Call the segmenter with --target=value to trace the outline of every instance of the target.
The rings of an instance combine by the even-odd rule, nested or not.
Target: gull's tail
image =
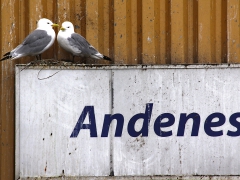
[[[99,53],[93,54],[89,57],[96,59],[102,59],[110,61],[112,60],[108,57],[98,52]]]
[[[0,61],[1,61],[12,58],[11,53],[12,52],[7,52],[7,53],[2,56],[4,56]]]
[[[106,60],[111,61],[111,58],[107,57],[108,56],[103,55],[103,59]]]

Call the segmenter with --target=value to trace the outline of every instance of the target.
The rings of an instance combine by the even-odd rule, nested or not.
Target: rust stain
[[[46,160],[46,164],[44,170],[46,174],[47,168],[47,162]]]

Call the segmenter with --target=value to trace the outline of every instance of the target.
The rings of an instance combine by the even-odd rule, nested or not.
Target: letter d
[[[128,127],[128,132],[130,136],[135,137],[140,136],[138,135],[142,134],[142,136],[148,136],[148,127],[151,117],[153,105],[153,103],[148,103],[147,105],[146,103],[145,113],[140,113],[135,115],[129,120]],[[136,121],[140,119],[143,119],[143,124],[141,130],[137,132],[134,127],[136,122],[138,122]]]

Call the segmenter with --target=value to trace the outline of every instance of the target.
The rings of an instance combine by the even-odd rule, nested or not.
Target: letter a
[[[95,119],[94,106],[85,106],[75,126],[71,134],[70,138],[72,138],[77,137],[81,129],[89,129],[90,131],[90,136],[93,137],[97,137],[96,123]],[[84,121],[88,113],[89,115],[89,124],[83,124]]]

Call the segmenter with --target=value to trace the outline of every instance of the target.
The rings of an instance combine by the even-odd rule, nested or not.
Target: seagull
[[[59,45],[65,50],[69,52],[73,55],[73,61],[75,56],[87,57],[95,59],[102,59],[111,61],[112,60],[108,57],[100,53],[82,36],[81,35],[74,32],[74,27],[72,23],[68,21],[64,21],[66,22],[63,22],[59,32],[58,31],[57,40]]]
[[[56,27],[60,25],[54,23],[48,19],[44,18],[43,18],[38,21],[37,25],[37,29],[36,29],[25,38],[23,42],[14,49],[8,53],[4,54],[4,56],[0,61],[2,61],[8,59],[17,59],[21,57],[28,56],[36,56],[37,60],[41,60],[41,54],[53,45],[56,36],[55,32],[52,27]]]

